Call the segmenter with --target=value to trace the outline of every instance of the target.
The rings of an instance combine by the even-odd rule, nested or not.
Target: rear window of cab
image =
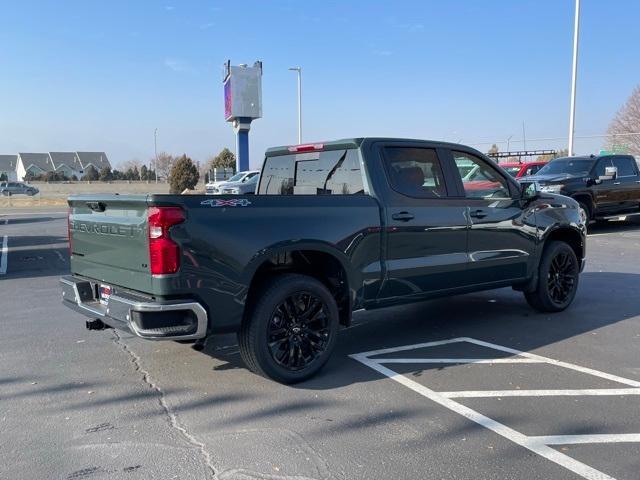
[[[345,195],[364,194],[364,190],[360,160],[357,149],[327,151],[299,153],[267,157],[263,168],[257,193],[265,195]]]

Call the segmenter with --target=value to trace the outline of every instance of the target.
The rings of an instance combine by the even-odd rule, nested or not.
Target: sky
[[[296,75],[287,68],[301,65],[303,72],[303,143],[357,136],[389,136],[455,141],[486,151],[494,141],[501,150],[523,148],[523,123],[527,148],[565,148],[567,143],[570,98],[574,0],[324,1],[204,1],[28,1],[0,0],[0,154],[34,151],[106,151],[115,166],[133,158],[146,163],[154,156],[154,130],[158,128],[158,151],[188,155],[201,162],[225,147],[235,150],[235,137],[223,114],[222,64],[229,58],[234,65],[263,60],[263,118],[254,121],[250,135],[251,166],[260,166],[266,147],[297,143],[297,110]],[[604,134],[612,117],[640,81],[640,3],[636,0],[582,0],[575,132],[578,137]],[[576,154],[597,153],[604,141],[600,138],[576,138]]]

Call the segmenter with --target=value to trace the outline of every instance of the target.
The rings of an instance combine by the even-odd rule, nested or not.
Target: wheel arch
[[[329,244],[314,242],[298,242],[294,244],[277,246],[264,250],[251,261],[245,270],[244,282],[247,287],[247,292],[245,304],[245,315],[250,311],[253,303],[256,299],[262,284],[274,275],[285,273],[297,273],[307,275],[317,279],[327,287],[337,301],[341,325],[349,326],[351,319],[351,315],[355,294],[353,287],[356,283],[348,258],[341,252]]]
[[[593,198],[591,194],[585,192],[581,192],[571,196],[571,198],[580,203],[585,203],[589,207],[591,216],[592,218],[595,214],[595,203]]]
[[[573,250],[578,260],[581,261],[585,256],[585,241],[583,233],[577,229],[567,225],[563,226],[559,226],[549,231],[543,239],[540,257],[546,246],[552,241],[561,241],[567,243]]]

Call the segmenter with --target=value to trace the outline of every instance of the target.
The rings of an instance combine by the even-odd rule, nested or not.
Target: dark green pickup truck
[[[69,229],[72,275],[61,278],[63,303],[91,318],[87,326],[124,328],[145,339],[198,340],[219,332],[238,331],[240,351],[247,366],[255,372],[285,383],[309,378],[325,364],[334,346],[339,326],[350,324],[352,311],[506,286],[523,291],[528,303],[540,311],[562,311],[573,301],[585,256],[585,222],[574,199],[536,191],[535,183],[520,185],[481,153],[462,145],[427,141],[378,138],[360,138],[268,149],[255,196],[112,195],[70,196]],[[470,181],[464,177],[473,168],[483,173]]]

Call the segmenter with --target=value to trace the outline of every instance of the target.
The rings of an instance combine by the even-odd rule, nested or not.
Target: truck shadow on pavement
[[[69,263],[68,242],[66,237],[57,235],[25,236],[9,235],[8,243],[7,272],[4,279],[29,278],[66,274],[69,269]]]
[[[339,388],[353,384],[381,379],[381,375],[347,357],[355,353],[424,342],[461,337],[471,337],[524,351],[528,351],[556,343],[640,315],[640,305],[635,299],[640,297],[640,274],[604,272],[586,272],[581,275],[578,294],[572,306],[564,312],[549,314],[536,312],[528,306],[522,294],[509,289],[502,289],[439,299],[408,305],[356,313],[352,327],[341,330],[332,358],[322,371],[312,379],[289,387],[296,389],[322,390]],[[227,335],[224,342],[215,337],[208,341],[203,353],[217,359],[216,371],[245,368],[238,353],[235,339]],[[447,365],[429,365],[421,365],[421,370],[446,369]]]

